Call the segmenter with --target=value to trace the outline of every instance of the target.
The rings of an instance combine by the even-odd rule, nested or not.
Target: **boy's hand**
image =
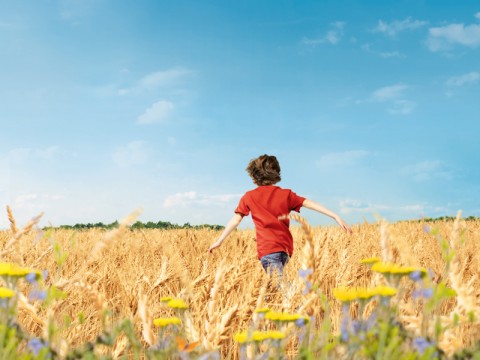
[[[212,244],[208,250],[209,253],[213,253],[213,250],[217,248],[221,245],[222,242],[220,241],[216,241],[216,242]]]
[[[340,227],[351,234],[352,233],[352,229],[349,227],[347,223],[346,223],[337,215],[335,218],[336,222],[340,225]]]

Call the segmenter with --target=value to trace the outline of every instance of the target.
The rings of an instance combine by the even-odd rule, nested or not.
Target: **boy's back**
[[[279,220],[280,216],[289,214],[291,210],[299,212],[305,199],[297,195],[291,190],[282,188],[274,185],[264,185],[247,192],[240,200],[240,202],[234,212],[243,216],[248,216],[251,212],[256,231],[257,251],[259,259],[268,254],[282,251],[291,256],[293,252],[293,239],[289,229],[289,219]]]

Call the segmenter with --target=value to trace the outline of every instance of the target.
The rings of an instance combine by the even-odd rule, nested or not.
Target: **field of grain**
[[[254,230],[236,230],[213,255],[206,251],[220,233],[212,230],[131,230],[124,226],[111,231],[93,230],[74,232],[70,230],[40,230],[34,228],[23,234],[20,226],[13,223],[11,230],[0,232],[1,260],[48,271],[44,286],[57,288],[66,294],[44,307],[41,301],[27,300],[32,286],[23,282],[20,287],[25,297],[20,299],[18,321],[31,334],[41,336],[53,322],[57,325],[60,346],[73,347],[95,338],[101,329],[104,309],[111,309],[110,323],[127,317],[133,320],[137,334],[146,347],[155,342],[156,333],[151,319],[172,315],[172,311],[159,300],[168,296],[185,299],[189,306],[183,326],[187,340],[196,341],[206,351],[218,349],[223,358],[238,358],[238,346],[233,339],[233,334],[248,327],[255,315],[254,310],[261,307],[313,316],[319,323],[326,314],[316,291],[305,291],[305,280],[297,274],[299,269],[314,268],[308,278],[329,301],[332,332],[339,333],[342,304],[331,295],[335,287],[371,286],[382,284],[382,278],[359,260],[376,256],[398,264],[424,267],[430,270],[433,281],[437,283],[443,280],[457,292],[457,296],[443,303],[439,311],[446,323],[453,311],[464,316],[470,312],[480,317],[480,251],[480,221],[411,222],[387,223],[383,221],[353,225],[353,234],[346,233],[334,226],[303,229],[298,222],[292,221],[292,231],[295,241],[295,253],[286,267],[284,293],[280,294],[265,274],[257,257]],[[470,346],[480,338],[479,321],[464,324],[460,315],[460,322],[447,331],[441,340],[441,347],[448,353]],[[417,304],[410,299],[413,286],[405,279],[405,290],[398,302],[402,323],[408,331],[419,332],[423,320]],[[114,356],[122,355],[126,342],[120,335],[114,347]],[[443,249],[451,255],[450,267],[446,269],[441,239],[446,240]],[[352,316],[357,316],[358,309],[352,304],[350,311]],[[295,344],[290,344],[289,355],[295,355]]]

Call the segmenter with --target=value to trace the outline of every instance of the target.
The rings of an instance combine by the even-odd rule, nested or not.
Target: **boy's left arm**
[[[315,211],[319,212],[332,218],[346,231],[347,231],[352,234],[352,231],[348,224],[343,221],[344,220],[340,218],[340,216],[320,204],[308,199],[305,199],[302,205],[302,206]]]

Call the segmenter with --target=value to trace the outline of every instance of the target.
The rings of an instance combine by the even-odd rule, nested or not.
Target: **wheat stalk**
[[[145,294],[143,294],[141,290],[139,290],[138,297],[138,314],[142,322],[142,334],[144,339],[151,347],[156,343],[155,336],[152,331],[153,326],[153,322],[152,317],[148,309],[147,304],[147,298]]]
[[[11,231],[12,231],[13,237],[15,237],[18,232],[18,228],[17,227],[16,222],[11,209],[7,204],[6,208]]]

